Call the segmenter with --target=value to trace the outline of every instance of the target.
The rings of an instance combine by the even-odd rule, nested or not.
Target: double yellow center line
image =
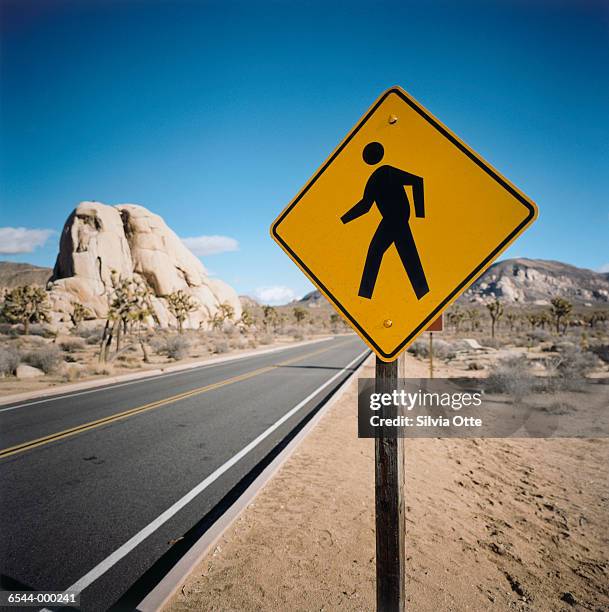
[[[278,368],[329,351],[347,343],[342,343],[325,348],[269,366],[264,367],[230,378],[156,401],[96,420],[39,438],[0,450],[0,459],[26,451],[40,446],[112,423],[139,414],[229,385],[250,379]]]

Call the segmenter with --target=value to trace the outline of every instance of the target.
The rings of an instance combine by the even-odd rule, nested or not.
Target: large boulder
[[[27,379],[38,378],[44,376],[45,374],[41,369],[25,364],[20,364],[16,370],[16,377],[20,379]]]
[[[88,308],[94,318],[103,318],[107,314],[108,300],[117,279],[136,279],[146,284],[150,290],[155,319],[163,328],[177,324],[167,305],[166,296],[178,290],[184,291],[196,300],[198,308],[190,314],[183,326],[194,328],[207,328],[221,303],[229,303],[233,308],[237,319],[241,314],[241,306],[237,294],[230,286],[216,279],[210,279],[201,261],[193,255],[161,217],[138,205],[130,204],[110,206],[97,202],[82,202],[69,217],[62,232],[59,252],[49,287],[49,296],[54,323],[68,322],[75,303],[79,303]]]

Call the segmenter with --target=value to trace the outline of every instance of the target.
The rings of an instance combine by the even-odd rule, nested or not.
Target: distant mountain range
[[[600,273],[555,261],[519,258],[500,261],[492,265],[460,298],[461,303],[480,303],[497,298],[507,302],[529,304],[548,304],[553,297],[560,296],[575,303],[586,304],[609,303],[609,273]],[[312,291],[299,300],[297,304],[308,307],[324,307],[328,303],[318,291]]]
[[[468,290],[460,299],[461,302],[482,302],[496,298],[512,303],[547,304],[552,297],[559,296],[576,303],[585,304],[609,303],[609,273],[600,273],[555,261],[519,258],[503,260],[492,265]],[[44,286],[52,274],[52,269],[21,263],[6,262],[0,262],[0,288],[9,288],[22,284],[35,284]],[[328,306],[327,300],[317,291],[312,291],[293,304],[314,308]],[[257,303],[253,298],[241,296],[242,301]]]
[[[52,275],[52,268],[40,267],[25,263],[20,263],[5,261],[0,261],[0,289],[10,289],[20,285],[36,285],[45,286]]]
[[[588,303],[609,302],[609,273],[601,273],[555,261],[519,258],[500,261],[492,265],[482,277],[475,282],[460,299],[466,301],[483,301],[489,298],[498,298],[509,302],[545,304],[553,297],[558,296],[577,303]]]

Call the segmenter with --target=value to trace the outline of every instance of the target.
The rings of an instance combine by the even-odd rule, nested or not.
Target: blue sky
[[[201,257],[211,272],[232,284],[241,293],[288,297],[308,292],[310,284],[267,235],[269,224],[383,89],[400,84],[540,205],[540,219],[510,250],[507,255],[554,259],[598,270],[609,266],[609,4],[600,0],[515,0],[440,2],[206,2],[1,0],[0,73],[0,258],[52,266],[63,221],[78,202],[89,198],[111,204],[134,201],[160,214],[181,237],[197,238],[198,252],[226,251]]]

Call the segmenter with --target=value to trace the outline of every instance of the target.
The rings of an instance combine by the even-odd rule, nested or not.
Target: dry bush
[[[38,336],[44,338],[53,338],[57,335],[53,330],[41,324],[37,323],[35,324],[31,324],[29,328],[29,335],[34,336]]]
[[[538,344],[549,341],[552,337],[551,333],[545,330],[541,329],[536,329],[530,331],[526,333],[526,337],[531,344]]]
[[[21,357],[19,352],[16,348],[7,346],[0,346],[0,375],[5,376],[14,375],[21,361]]]
[[[305,336],[303,332],[302,331],[298,331],[292,334],[292,339],[296,341],[300,341],[304,340]]]
[[[563,342],[554,346],[559,355],[548,360],[546,366],[550,377],[546,381],[546,386],[548,391],[572,390],[577,390],[585,379],[587,375],[593,371],[597,364],[597,360],[595,356],[592,352],[583,350],[579,347],[569,342]]]
[[[89,374],[96,375],[110,376],[114,374],[114,368],[111,364],[101,363],[99,364],[95,364],[86,370]]]
[[[123,367],[131,369],[138,368],[140,367],[140,361],[138,358],[131,355],[123,354],[117,358]]]
[[[73,366],[68,366],[64,371],[62,379],[66,382],[72,382],[76,380],[80,379],[83,374],[82,368]]]
[[[71,353],[76,352],[85,349],[85,344],[82,339],[76,338],[72,338],[74,339],[69,339],[61,342],[60,347],[64,352]]]
[[[520,401],[535,388],[535,378],[531,372],[530,365],[526,357],[522,355],[505,358],[500,360],[490,368],[489,375],[485,382],[485,388],[488,392],[509,395],[513,400]]]
[[[241,350],[247,348],[248,344],[248,342],[246,338],[242,336],[237,337],[230,340],[230,347],[233,349]]]
[[[62,353],[56,345],[51,345],[38,348],[34,351],[27,353],[24,358],[25,362],[32,366],[40,369],[46,374],[52,373],[58,370],[63,361]]]
[[[163,354],[166,346],[166,335],[159,334],[154,336],[147,339],[147,342],[154,352],[160,355]]]
[[[270,334],[263,334],[258,337],[258,340],[259,344],[263,345],[267,345],[272,344],[273,340],[273,336]]]
[[[605,363],[609,363],[609,344],[602,344],[594,346],[589,349],[600,359]]]
[[[501,348],[509,343],[502,341],[499,337],[493,338],[487,337],[479,339],[479,343],[484,347],[492,348],[497,349]]]
[[[435,358],[446,360],[452,359],[457,355],[453,344],[443,340],[435,339],[433,342],[433,353]],[[429,358],[429,340],[426,338],[415,340],[408,348],[408,352],[419,358]]]
[[[14,337],[18,335],[19,331],[13,324],[9,323],[0,323],[0,334],[3,335],[10,336]]]
[[[228,341],[224,339],[215,339],[210,341],[210,349],[212,353],[217,354],[221,354],[226,353],[230,351],[230,347]]]
[[[190,348],[190,344],[186,337],[180,334],[176,334],[165,337],[164,344],[160,352],[160,353],[164,354],[171,359],[180,360],[186,357]]]
[[[84,327],[73,330],[73,334],[85,340],[87,344],[92,345],[99,344],[101,341],[104,327],[100,325],[101,326],[89,327]]]

